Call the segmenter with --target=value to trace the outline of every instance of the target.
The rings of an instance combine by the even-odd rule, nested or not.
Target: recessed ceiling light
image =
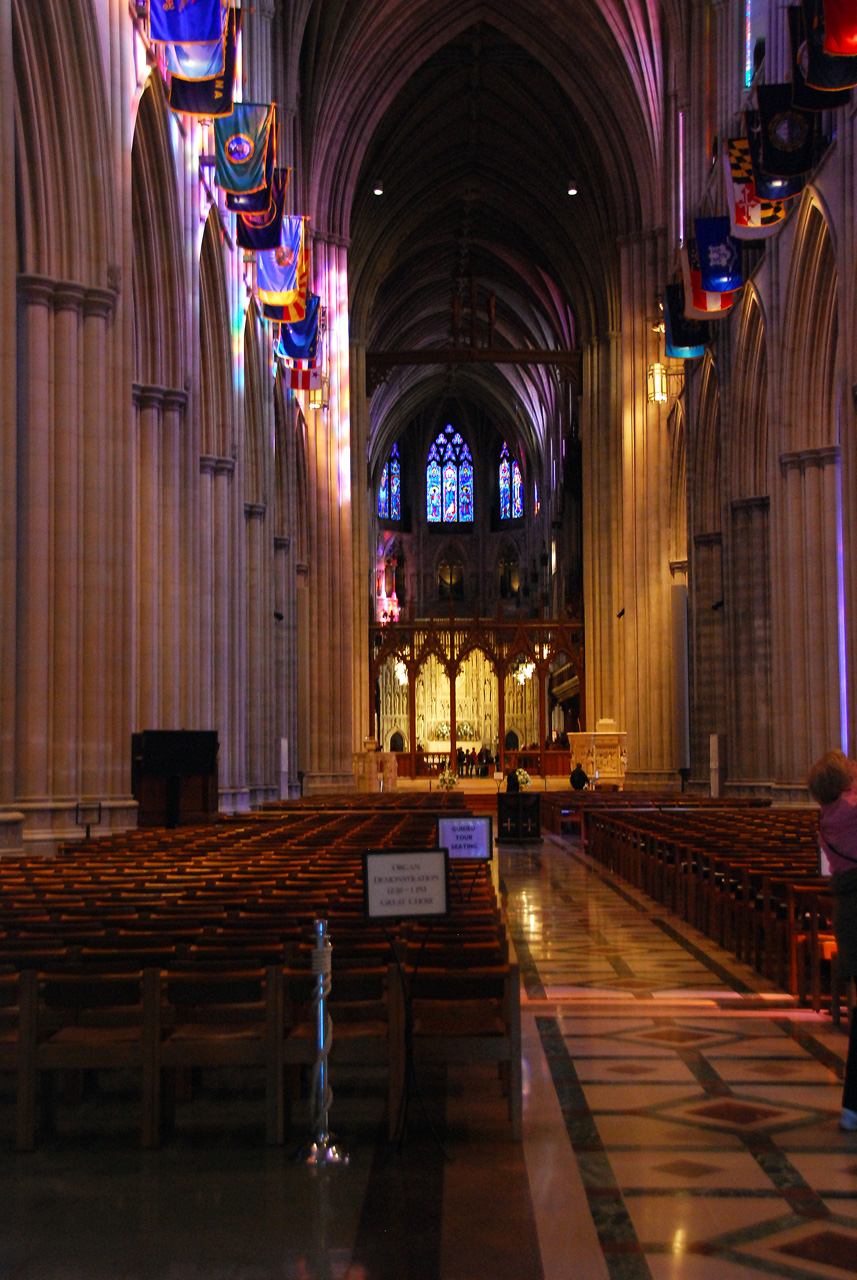
[[[578,188],[575,183],[571,182],[568,186],[568,195],[573,196],[578,194]]]
[[[374,183],[373,191],[376,196],[380,196],[383,195],[383,183],[379,180]]]

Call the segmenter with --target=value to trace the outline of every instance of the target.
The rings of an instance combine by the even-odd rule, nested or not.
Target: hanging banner
[[[234,87],[237,41],[241,20],[241,10],[229,9],[227,18],[223,50],[223,71],[209,78],[199,79],[185,79],[175,73],[170,77],[169,106],[176,113],[213,118],[231,115],[234,104]]]
[[[814,166],[815,116],[792,105],[792,86],[787,83],[777,84],[759,84],[756,89],[760,121],[761,152],[762,166],[767,173],[784,177],[795,177],[811,171]]]
[[[685,296],[683,283],[677,282],[667,286],[663,299],[665,330],[665,353],[668,358],[683,359],[692,359],[703,355],[709,339],[709,328],[707,322],[689,319],[685,315]]]
[[[270,186],[273,175],[273,159],[276,136],[275,119],[275,108],[272,104],[238,103],[230,115],[215,119],[215,183],[224,190],[242,195],[264,191],[262,211],[268,207],[270,200]],[[270,175],[267,171],[269,159],[271,163]]]
[[[259,252],[276,250],[281,244],[283,230],[285,205],[291,169],[275,169],[273,180],[269,207],[263,214],[239,213],[236,220],[236,232],[238,246],[246,250]]]
[[[729,217],[695,218],[695,234],[702,288],[706,291],[725,293],[739,289],[743,282],[741,267],[740,247],[730,233]]]
[[[686,247],[680,249],[680,254],[685,294],[685,316],[690,319],[709,320],[723,318],[728,312],[734,300],[734,294],[703,290],[700,267],[695,242],[691,239]]]
[[[821,91],[808,86],[806,82],[806,72],[808,68],[808,54],[803,9],[801,3],[787,7],[791,56],[792,86],[792,101],[795,106],[808,111],[821,111],[848,104],[851,98],[850,89]]]
[[[748,139],[729,139],[724,154],[724,169],[731,234],[740,239],[759,239],[769,236],[784,219],[786,210],[782,201],[761,200],[755,192],[754,175]]]
[[[150,37],[152,41],[184,44],[211,43],[223,39],[223,17],[221,0],[178,0],[149,0]]]

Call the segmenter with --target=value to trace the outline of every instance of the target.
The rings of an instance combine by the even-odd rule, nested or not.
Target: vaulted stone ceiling
[[[658,220],[662,93],[660,4],[591,0],[480,4],[317,0],[309,12],[301,58],[303,150],[314,179],[309,198],[316,224],[349,237],[349,281],[352,335],[374,350],[452,346],[458,317],[458,344],[488,346],[488,298],[494,298],[494,347],[571,349],[618,326],[618,238]],[[445,394],[480,407],[500,422],[513,420],[512,400],[519,402],[522,440],[535,458],[551,424],[567,419],[573,395],[555,367],[476,366],[395,368],[372,398],[372,454],[378,459],[413,415]]]

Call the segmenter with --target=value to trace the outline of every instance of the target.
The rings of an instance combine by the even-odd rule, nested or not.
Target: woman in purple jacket
[[[807,783],[810,793],[820,806],[819,823],[819,842],[829,861],[832,873],[831,887],[834,898],[833,920],[840,974],[845,978],[857,978],[857,765],[841,751],[831,750],[812,766]],[[857,1132],[857,1012],[851,1019],[843,1092],[840,1128]]]

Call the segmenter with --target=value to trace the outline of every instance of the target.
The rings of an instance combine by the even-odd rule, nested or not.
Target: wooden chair
[[[21,974],[16,1150],[31,1150],[35,1144],[39,1079],[46,1072],[135,1068],[140,1074],[142,1102],[142,1145],[150,1145],[147,1125],[155,1084],[152,1039],[157,1017],[157,972],[151,969],[134,974],[58,973],[38,975],[30,969]],[[47,1111],[50,1093],[49,1089],[43,1100]]]

